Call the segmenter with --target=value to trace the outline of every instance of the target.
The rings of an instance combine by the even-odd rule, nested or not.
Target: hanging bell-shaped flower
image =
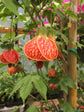
[[[6,50],[2,53],[1,53],[0,57],[0,61],[5,64],[10,63],[18,63],[19,61],[19,53],[17,52],[13,49],[9,50],[8,49]]]
[[[50,37],[50,34],[48,38],[47,34],[47,30],[46,29],[42,27],[41,29],[40,27],[38,31],[37,29],[38,32],[36,37],[26,43],[24,47],[24,52],[26,56],[27,56],[29,60],[40,61],[51,61],[56,58],[57,58],[58,54],[58,50],[56,44],[55,38],[54,37],[54,41],[52,37]]]

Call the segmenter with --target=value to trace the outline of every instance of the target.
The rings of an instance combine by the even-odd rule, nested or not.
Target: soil
[[[11,98],[9,99],[6,97],[4,101],[5,102],[1,101],[1,97],[0,100],[0,109],[6,107],[18,106],[23,104],[21,98],[17,99],[18,98],[12,99]]]
[[[13,99],[9,98],[11,99],[5,98],[4,102],[1,101],[1,97],[0,100],[0,112],[12,112],[13,108],[16,108],[14,107],[22,105],[22,107],[19,112],[23,112],[23,103],[20,97],[19,99],[15,97],[13,98],[15,99]],[[53,99],[51,100],[56,100],[56,104],[57,103],[57,99],[55,98],[62,98],[63,97],[63,93],[62,90],[58,96],[58,94],[52,95],[48,95],[47,93],[47,97],[49,100]],[[35,102],[31,105],[34,105],[38,107],[40,106],[40,103],[39,102]],[[33,94],[34,98],[35,97],[37,96],[37,98],[39,94]],[[40,98],[39,100],[41,100]],[[17,110],[17,112],[18,112],[18,111]]]

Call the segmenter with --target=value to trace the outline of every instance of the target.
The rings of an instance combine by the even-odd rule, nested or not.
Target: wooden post
[[[77,85],[77,58],[75,54],[75,53],[72,52],[68,52],[68,75],[73,78],[73,80],[75,81],[76,87]],[[68,50],[70,51],[72,49],[76,49],[78,48],[74,45],[72,45],[74,44],[72,43],[77,41],[77,20],[71,17],[69,19],[70,24],[71,22],[71,27],[69,31],[69,37]],[[68,99],[69,103],[72,104],[76,111],[77,97],[77,89],[69,88],[69,92]],[[71,10],[75,13],[73,14],[77,14],[77,0],[71,0]]]

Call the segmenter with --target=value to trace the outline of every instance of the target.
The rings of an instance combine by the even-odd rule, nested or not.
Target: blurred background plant
[[[11,47],[15,49],[20,55],[20,61],[17,65],[21,65],[24,68],[21,72],[10,75],[7,71],[7,69],[8,65],[6,64],[0,63],[0,94],[1,102],[5,102],[7,98],[8,99],[12,99],[12,101],[13,101],[20,98],[21,104],[25,103],[25,109],[27,104],[29,109],[26,111],[30,112],[29,111],[33,112],[34,111],[39,112],[38,108],[36,107],[31,107],[32,102],[36,101],[43,100],[45,99],[44,104],[48,104],[47,98],[50,99],[58,98],[59,101],[65,112],[74,112],[74,110],[72,106],[67,102],[65,102],[64,94],[65,92],[68,96],[68,88],[76,88],[74,81],[71,77],[65,75],[67,74],[66,69],[67,62],[68,48],[67,49],[68,43],[69,31],[71,27],[72,23],[69,22],[69,16],[74,17],[72,18],[77,19],[78,23],[78,31],[77,42],[72,44],[77,45],[77,51],[71,51],[77,56],[78,62],[77,61],[78,78],[77,76],[78,84],[78,104],[81,106],[79,107],[84,106],[84,86],[83,88],[84,82],[84,51],[84,25],[83,21],[84,17],[84,2],[81,0],[81,2],[78,1],[78,13],[77,17],[71,10],[68,10],[70,6],[70,1],[68,0],[67,2],[60,0],[52,0],[20,0],[14,0],[9,2],[9,0],[1,0],[0,3],[0,17],[4,24],[8,21],[9,27],[5,28],[1,25],[0,30],[1,34],[0,35],[0,53],[6,49]],[[37,66],[37,62],[33,61],[29,61],[27,57],[25,56],[23,48],[26,42],[33,38],[35,34],[37,27],[41,26],[42,25],[43,25],[47,28],[49,32],[55,34],[55,38],[58,49],[59,54],[58,57],[51,62],[45,61],[47,62],[43,62],[43,64],[42,68],[38,68]],[[56,71],[56,75],[53,77],[47,74],[50,69],[54,69]],[[48,110],[52,111],[53,112],[52,108],[54,108],[56,112],[57,110],[58,112],[57,107],[48,105]],[[22,25],[22,29],[18,28],[18,24]],[[43,105],[41,102],[41,108],[40,108],[43,112]],[[5,31],[6,34],[2,35],[2,31]],[[6,29],[10,29],[8,33],[6,33]],[[16,64],[13,64],[14,67]],[[11,96],[10,98],[10,94],[11,92]],[[32,96],[32,101],[31,99]]]

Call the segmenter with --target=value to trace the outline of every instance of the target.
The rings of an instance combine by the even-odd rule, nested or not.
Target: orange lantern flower
[[[57,47],[54,41],[53,41],[49,38],[45,36],[46,37],[44,37],[40,35],[38,35],[38,36],[31,40],[26,43],[24,47],[24,52],[25,54],[28,58],[29,59],[36,61],[51,61],[56,58],[57,58],[58,52]]]
[[[9,63],[7,64],[12,63],[18,63],[19,61],[19,53],[17,52],[13,49],[9,50],[5,50],[2,54],[1,52],[0,58],[0,61],[5,64],[6,64]]]

